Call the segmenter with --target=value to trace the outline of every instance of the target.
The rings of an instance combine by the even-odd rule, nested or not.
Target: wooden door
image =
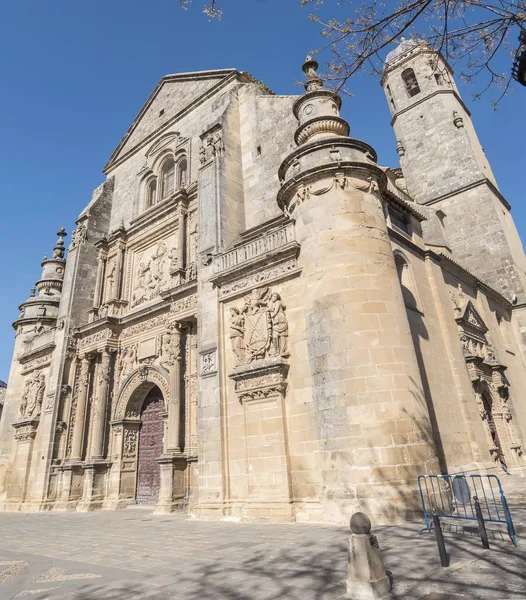
[[[159,495],[160,481],[160,469],[156,459],[163,453],[163,445],[164,423],[161,414],[165,408],[161,392],[158,388],[154,388],[145,399],[141,416],[142,423],[139,434],[137,485],[136,503],[156,503]]]

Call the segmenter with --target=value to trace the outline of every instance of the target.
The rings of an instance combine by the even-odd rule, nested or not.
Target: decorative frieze
[[[123,330],[120,338],[124,340],[146,331],[149,331],[157,327],[163,326],[167,325],[168,321],[168,315],[165,313],[140,322],[134,325],[130,325]]]
[[[299,273],[298,260],[294,257],[274,265],[251,273],[246,276],[221,285],[219,292],[220,300],[224,301],[235,295],[251,290],[254,287],[259,286],[264,283],[277,281],[287,276]]]
[[[173,301],[170,308],[170,314],[176,314],[189,311],[197,308],[198,299],[197,294],[193,294]]]
[[[255,363],[241,365],[235,368],[229,376],[235,383],[235,391],[239,401],[243,403],[251,401],[264,399],[274,396],[280,396],[284,395],[286,390],[289,365],[287,361],[280,357],[276,357],[259,361]]]
[[[89,347],[98,345],[102,343],[105,343],[111,340],[115,340],[118,338],[118,334],[114,329],[106,328],[87,336],[82,337],[77,341],[77,346],[80,350],[84,350]]]
[[[12,425],[15,430],[14,435],[15,439],[19,442],[25,442],[33,440],[36,436],[38,426],[39,422],[39,416],[32,418],[21,419]]]

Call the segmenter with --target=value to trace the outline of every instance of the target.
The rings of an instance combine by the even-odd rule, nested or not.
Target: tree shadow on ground
[[[185,567],[175,564],[167,571],[146,575],[142,583],[125,582],[102,587],[88,584],[67,598],[79,600],[150,600],[165,599],[200,600],[204,598],[232,600],[266,600],[275,599],[306,600],[325,600],[345,598],[348,530],[335,526],[333,544],[324,551],[309,546],[289,548],[277,538],[275,549],[268,551],[247,549],[243,560],[228,561],[228,544],[204,557],[202,563]],[[509,540],[497,534],[490,536],[491,550],[483,550],[479,538],[457,526],[445,532],[447,549],[451,557],[450,568],[441,568],[433,532],[419,536],[420,521],[397,526],[387,526],[376,528],[386,567],[393,575],[392,600],[421,600],[434,591],[459,597],[454,600],[524,600],[526,585],[526,551],[514,548]],[[516,520],[524,523],[526,519],[526,508],[514,507]]]

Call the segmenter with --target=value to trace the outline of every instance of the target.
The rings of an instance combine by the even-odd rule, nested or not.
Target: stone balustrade
[[[228,270],[265,254],[276,250],[287,245],[295,240],[293,223],[287,223],[284,227],[271,231],[262,236],[238,246],[218,257],[218,264],[217,269],[218,273]]]

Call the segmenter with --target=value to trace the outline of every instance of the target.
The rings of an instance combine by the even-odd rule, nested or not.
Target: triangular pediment
[[[140,111],[126,134],[113,153],[104,169],[106,173],[117,162],[137,147],[147,145],[160,130],[167,127],[194,105],[198,104],[219,90],[229,81],[236,78],[241,81],[247,80],[245,74],[233,69],[209,71],[171,75],[163,77]]]
[[[468,300],[464,307],[461,310],[460,316],[456,319],[457,323],[473,328],[483,334],[484,334],[488,331],[488,327],[486,325],[478,312],[474,306],[471,300]]]

